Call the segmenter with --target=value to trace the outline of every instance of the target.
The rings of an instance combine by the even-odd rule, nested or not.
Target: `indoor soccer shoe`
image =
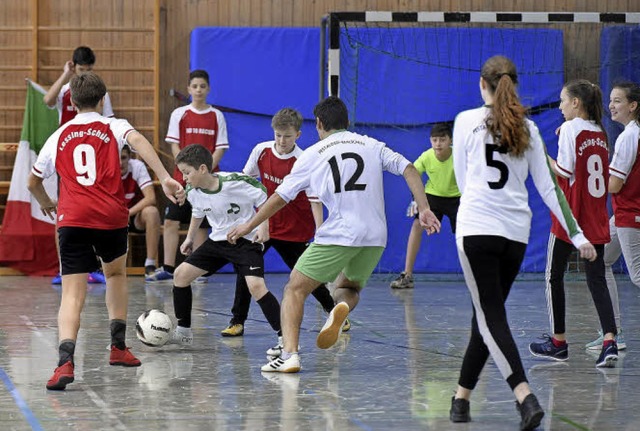
[[[391,282],[390,287],[396,289],[409,289],[414,287],[414,280],[412,276],[408,275],[404,272],[402,272],[397,279]]]
[[[244,328],[243,324],[237,323],[233,323],[231,322],[226,328],[221,331],[221,335],[224,337],[233,337],[242,336],[244,333]]]
[[[604,336],[601,330],[598,330],[599,336],[597,339],[586,344],[585,347],[588,350],[592,350],[596,351],[601,350],[604,340]],[[624,337],[622,329],[620,328],[617,335],[615,336],[615,340],[617,345],[618,351],[625,350],[627,346]]]
[[[330,313],[328,318],[325,324],[319,333],[316,340],[317,347],[324,349],[328,349],[336,343],[341,332],[343,324],[347,317],[349,312],[349,305],[345,302],[339,302]]]
[[[126,347],[122,350],[112,345],[111,350],[109,364],[115,366],[136,367],[141,365],[141,361],[134,356],[130,351],[130,347]]]
[[[454,397],[452,397],[450,412],[450,421],[456,423],[471,422],[470,409],[470,401],[461,398],[457,399]]]
[[[283,341],[282,336],[278,336],[278,344],[273,347],[269,348],[266,352],[267,355],[270,360],[272,360],[276,358],[281,356],[283,348]]]
[[[351,324],[349,318],[346,318],[344,323],[342,327],[342,332],[346,332],[350,330],[351,328]]]
[[[596,367],[601,368],[599,367],[610,368],[614,368],[618,359],[618,349],[615,341],[611,342],[607,342],[607,344],[602,346],[602,350],[596,363]]]
[[[534,394],[530,393],[523,401],[521,404],[516,401],[516,410],[520,413],[521,417],[520,430],[523,431],[532,430],[538,427],[541,422],[544,415],[544,412]]]
[[[90,284],[102,284],[106,283],[106,279],[103,273],[99,271],[95,271],[97,272],[92,272],[88,274],[87,281]]]
[[[145,281],[148,282],[155,282],[172,281],[173,279],[173,274],[166,271],[161,267],[155,271],[151,274],[147,276],[145,276]]]
[[[285,360],[280,357],[274,359],[265,365],[261,367],[261,372],[269,372],[292,373],[296,373],[301,370],[301,366],[299,356],[297,353],[292,353],[290,357]]]
[[[71,361],[67,361],[62,365],[56,368],[52,377],[47,381],[46,388],[49,390],[64,390],[66,386],[74,381],[74,366]]]
[[[551,337],[546,334],[540,337],[546,341],[538,343],[530,343],[529,348],[531,354],[537,357],[542,357],[551,359],[557,361],[564,361],[568,360],[568,345],[566,342],[563,346],[557,347],[554,344]]]
[[[171,332],[169,340],[168,339],[167,344],[175,344],[183,346],[191,346],[193,343],[193,336],[192,329],[178,326]]]

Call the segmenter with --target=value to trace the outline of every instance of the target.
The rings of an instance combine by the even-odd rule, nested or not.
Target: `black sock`
[[[173,274],[175,270],[175,266],[163,264],[163,270],[171,274]]]
[[[71,361],[73,364],[73,357],[75,349],[75,341],[69,339],[65,339],[60,342],[59,349],[59,361],[58,366],[61,366],[68,361]]]
[[[125,341],[126,329],[126,321],[118,319],[114,319],[110,321],[111,343],[112,345],[121,350],[124,350],[126,347]]]
[[[191,326],[192,296],[192,290],[190,286],[186,287],[176,287],[174,284],[173,289],[174,309],[178,324],[178,326],[190,328]]]
[[[268,291],[261,299],[257,301],[258,305],[261,307],[262,311],[272,328],[280,334],[281,329],[280,316],[280,305],[275,297],[272,293]]]

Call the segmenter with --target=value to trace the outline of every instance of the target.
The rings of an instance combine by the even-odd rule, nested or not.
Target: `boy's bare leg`
[[[165,220],[164,222],[163,243],[163,248],[164,252],[163,263],[175,267],[177,250],[179,242],[179,229],[180,225],[179,221],[173,220]]]
[[[128,289],[126,275],[126,265],[127,253],[108,263],[102,263],[104,273],[106,280],[106,303],[110,320],[116,319],[126,321],[127,317],[128,301]]]
[[[410,276],[413,274],[413,270],[415,265],[416,258],[419,251],[422,239],[422,234],[424,230],[420,225],[419,220],[414,219],[407,243],[404,272]]]
[[[157,262],[158,260],[159,241],[160,229],[160,217],[156,207],[145,207],[142,211],[140,216],[145,233],[146,249],[146,257]]]
[[[342,302],[346,302],[349,307],[349,311],[353,311],[359,302],[359,292],[361,289],[360,283],[352,281],[346,278],[343,273],[340,273],[335,281],[336,287],[333,294],[336,303]]]
[[[310,278],[295,269],[291,273],[289,281],[285,287],[281,308],[281,322],[283,334],[283,350],[290,353],[298,351],[300,326],[303,318],[304,310],[304,303],[309,294],[321,284],[320,282]]]
[[[82,273],[62,276],[62,296],[58,315],[59,337],[59,341],[68,340],[72,340],[76,342],[80,324],[80,318],[85,300],[87,289],[87,279],[88,273]]]

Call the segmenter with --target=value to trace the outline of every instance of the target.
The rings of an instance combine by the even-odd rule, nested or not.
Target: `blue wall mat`
[[[359,75],[357,81],[351,80],[344,66],[341,95],[352,109],[354,130],[375,137],[413,161],[430,146],[428,138],[431,122],[452,121],[457,112],[481,105],[478,88],[479,69],[484,59],[499,53],[513,57],[519,69],[521,78],[520,92],[525,103],[533,107],[557,101],[563,81],[562,35],[560,31],[504,30],[484,29],[481,34],[472,29],[463,34],[446,29],[427,29],[439,44],[437,51],[441,57],[465,47],[460,56],[453,56],[468,67],[462,86],[451,77],[451,69],[444,73],[431,67],[418,71],[415,65],[401,68],[387,56],[377,59],[360,48],[360,53],[350,53],[345,42],[341,61],[351,62],[358,54],[365,61],[355,69]],[[212,88],[210,103],[229,108],[234,112],[225,112],[229,130],[230,149],[221,161],[221,169],[234,172],[242,169],[251,149],[258,143],[273,138],[270,122],[272,115],[281,107],[290,106],[300,110],[306,118],[299,144],[303,149],[318,141],[311,110],[317,102],[319,30],[302,28],[221,28],[206,27],[194,29],[191,36],[191,69],[204,68],[211,74]],[[385,193],[389,238],[388,245],[377,272],[394,273],[403,269],[406,243],[412,220],[404,216],[410,195],[403,178],[385,174]],[[460,272],[454,238],[446,219],[441,234],[429,237],[425,235],[416,265],[416,272]],[[526,271],[543,272],[550,221],[548,211],[530,184],[533,215],[532,237],[523,267]],[[557,139],[553,132],[563,119],[555,108],[532,117],[539,125],[551,154],[557,152]],[[394,87],[389,85],[389,78],[400,82],[404,91],[424,87],[422,79],[433,83],[433,91],[424,94],[414,91],[416,98],[409,103],[396,102]],[[267,270],[287,272],[287,267],[270,251],[265,264]],[[360,89],[359,99],[349,99],[349,89],[353,82],[369,86]],[[402,33],[393,33],[392,43],[401,43]],[[363,92],[376,88],[374,98],[367,99]],[[500,43],[500,52],[491,51],[491,46]],[[380,114],[384,110],[394,113],[390,116]]]

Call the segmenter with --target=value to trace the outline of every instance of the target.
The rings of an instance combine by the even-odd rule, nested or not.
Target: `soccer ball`
[[[136,325],[136,334],[139,340],[146,345],[156,347],[163,346],[169,340],[170,334],[173,329],[173,325],[169,316],[162,311],[155,309],[151,309],[142,314],[137,320]]]

